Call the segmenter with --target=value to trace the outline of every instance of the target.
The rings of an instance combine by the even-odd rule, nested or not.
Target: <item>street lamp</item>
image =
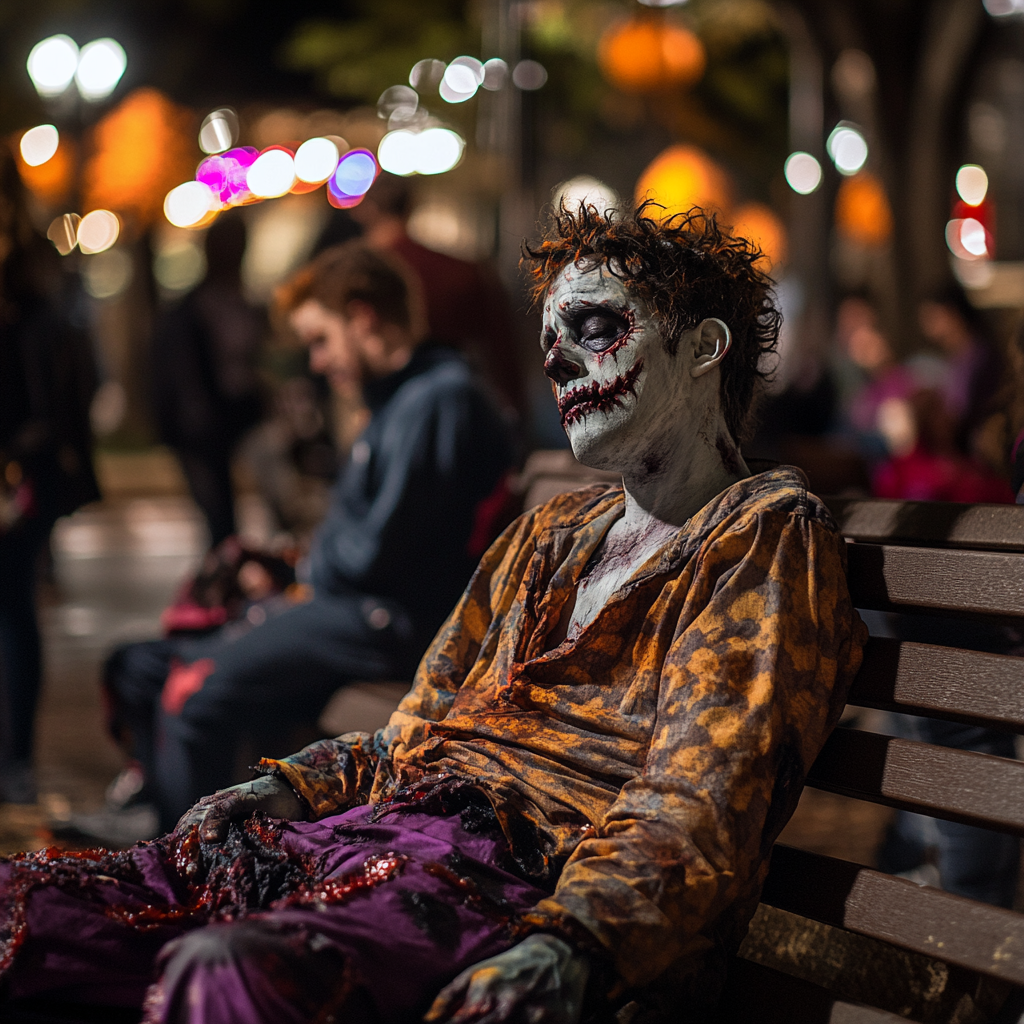
[[[80,51],[75,41],[62,33],[40,41],[31,49],[26,65],[28,73],[39,95],[44,98],[53,98],[62,94],[74,80],[79,93],[83,99],[93,102],[106,98],[113,92],[124,73],[127,63],[125,51],[118,42],[110,38],[101,38],[88,43]]]

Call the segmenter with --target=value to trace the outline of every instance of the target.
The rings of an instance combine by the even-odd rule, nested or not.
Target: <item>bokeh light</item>
[[[400,176],[408,176],[417,172],[418,166],[418,134],[407,130],[396,130],[385,135],[378,146],[378,162],[385,171]]]
[[[467,101],[473,97],[484,80],[485,74],[482,63],[474,57],[461,56],[454,59],[446,68],[439,87],[440,96],[449,103],[459,103]]]
[[[983,0],[984,7],[988,14],[994,17],[999,18],[1007,17],[1015,15],[1024,14],[1024,0]]]
[[[866,163],[868,155],[868,147],[864,136],[853,126],[841,123],[830,133],[826,145],[827,151],[838,171],[842,174],[849,176],[856,174]]]
[[[17,153],[18,167],[21,178],[33,196],[45,206],[51,208],[58,208],[70,195],[74,181],[77,165],[74,141],[65,134],[60,136],[55,154],[48,160],[36,166],[29,165],[24,159],[19,146]]]
[[[987,242],[987,233],[982,223],[974,218],[965,218],[959,221],[958,237],[960,244],[970,258],[980,258],[989,255],[989,248]]]
[[[502,58],[492,58],[484,62],[483,66],[484,76],[481,85],[486,91],[498,91],[504,87],[508,79],[509,73],[508,65]]]
[[[984,201],[987,194],[989,183],[987,173],[980,165],[972,164],[965,164],[959,168],[955,180],[956,190],[963,202],[970,206],[978,206]]]
[[[345,154],[339,162],[331,180],[336,192],[343,196],[354,198],[363,196],[369,189],[378,174],[378,164],[372,153],[364,149],[354,149]]]
[[[80,250],[86,254],[94,254],[101,253],[113,246],[117,239],[120,231],[120,223],[116,215],[110,211],[101,209],[92,211],[83,218],[78,228],[77,237]]]
[[[77,213],[66,213],[54,219],[49,226],[47,232],[47,237],[54,245],[61,255],[68,255],[75,247],[77,243],[77,232],[82,219]]]
[[[232,108],[221,108],[210,113],[204,119],[200,128],[198,141],[201,150],[208,154],[217,154],[229,149],[237,139],[239,129],[238,116]]]
[[[417,62],[410,71],[409,80],[409,85],[422,93],[439,87],[444,75],[446,68],[445,62],[437,59],[427,58]]]
[[[127,65],[127,58],[123,47],[113,38],[102,38],[90,42],[81,50],[75,75],[75,81],[83,98],[90,101],[97,101],[106,97],[112,93],[123,75]]]
[[[192,238],[179,238],[158,247],[153,260],[153,274],[160,287],[172,293],[186,291],[199,283],[205,277],[207,270],[207,262],[203,248],[194,235]]]
[[[296,175],[293,153],[282,147],[269,147],[259,154],[246,173],[246,183],[249,193],[258,198],[272,198],[281,196],[290,191],[296,180]]]
[[[817,190],[822,180],[822,169],[818,160],[810,153],[798,151],[791,154],[787,159],[784,166],[784,174],[787,182],[794,191],[801,195],[808,195]]]
[[[49,161],[57,151],[59,144],[59,133],[54,125],[47,124],[37,126],[27,131],[22,135],[19,146],[22,158],[28,167],[37,167]]]
[[[381,168],[393,174],[407,176],[417,173],[430,175],[443,173],[455,167],[461,158],[465,145],[464,140],[455,132],[449,129],[435,127],[419,132],[400,130],[388,133],[382,140],[378,148],[378,160]]]
[[[319,137],[304,141],[295,152],[294,162],[296,177],[302,182],[312,184],[320,184],[328,180],[337,168],[340,154],[337,145],[330,139]]]
[[[651,210],[649,215],[666,217],[688,210],[694,206],[724,211],[731,207],[732,187],[728,174],[704,152],[694,146],[674,145],[667,148],[652,161],[641,175],[636,185],[636,199],[638,203],[650,198],[664,207],[664,211]]]
[[[693,85],[703,76],[706,64],[705,49],[697,36],[687,28],[650,14],[642,14],[627,21],[614,24],[603,34],[598,47],[598,58],[601,69],[606,78],[621,91],[639,93]]]
[[[27,71],[38,93],[45,98],[60,95],[70,84],[75,75],[78,64],[79,51],[76,42],[66,35],[61,34],[49,37],[36,44],[30,52],[27,61]]]
[[[836,197],[835,218],[837,228],[841,236],[857,244],[869,247],[882,245],[890,238],[893,228],[892,213],[884,187],[876,176],[863,170],[855,176],[846,178],[841,184]]]
[[[87,293],[93,298],[102,300],[112,298],[123,293],[131,282],[134,271],[133,263],[129,254],[120,247],[100,253],[83,262],[82,271],[83,284]]]
[[[517,88],[524,91],[535,91],[540,89],[546,84],[549,74],[542,64],[534,60],[527,59],[518,62],[512,72],[512,81]]]
[[[592,206],[602,213],[609,210],[614,211],[619,205],[620,200],[616,191],[608,185],[596,178],[588,175],[579,175],[556,186],[552,193],[553,203],[556,209],[564,205],[567,209],[575,211],[583,204]]]
[[[405,85],[394,85],[385,90],[378,99],[377,108],[377,114],[382,120],[389,121],[392,117],[396,120],[411,120],[415,115],[419,106],[419,97],[415,89]]]
[[[143,88],[133,92],[101,119],[90,135],[91,153],[82,171],[82,203],[85,209],[111,209],[125,221],[140,229],[159,220],[166,193],[178,183],[193,176],[195,167],[195,119],[191,110],[176,105],[155,89]]]
[[[734,237],[748,239],[760,248],[773,269],[785,263],[788,252],[788,240],[786,230],[781,220],[768,206],[758,203],[748,203],[740,206],[729,218],[732,223],[731,232]]]
[[[218,206],[218,199],[209,186],[200,181],[188,181],[174,188],[166,196],[163,207],[166,218],[173,226],[185,228],[193,227],[203,223]]]

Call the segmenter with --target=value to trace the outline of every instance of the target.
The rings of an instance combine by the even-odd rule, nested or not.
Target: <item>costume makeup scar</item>
[[[563,427],[576,422],[588,414],[597,411],[608,411],[620,403],[627,394],[635,394],[635,386],[643,368],[643,359],[638,359],[633,366],[604,385],[600,385],[596,382],[577,388],[562,395],[557,401]]]

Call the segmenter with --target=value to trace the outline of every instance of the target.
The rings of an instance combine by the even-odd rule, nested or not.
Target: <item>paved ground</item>
[[[99,807],[105,787],[121,767],[121,756],[104,734],[97,674],[104,655],[117,643],[159,635],[159,613],[200,555],[205,538],[196,509],[171,481],[155,486],[147,476],[141,483],[158,494],[131,497],[136,470],[126,467],[112,489],[122,495],[63,520],[54,534],[55,585],[44,588],[42,617],[46,649],[46,676],[38,723],[39,806],[30,808],[0,805],[0,853],[36,848],[49,840],[45,822],[78,811]],[[884,808],[808,790],[783,838],[796,846],[870,864],[889,813]],[[363,687],[333,702],[324,722],[335,732],[384,724],[395,690],[386,688],[383,695]],[[242,527],[259,534],[258,507],[242,502]]]

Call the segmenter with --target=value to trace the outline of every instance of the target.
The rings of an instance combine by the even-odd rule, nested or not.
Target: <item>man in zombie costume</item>
[[[158,949],[158,979],[148,992],[148,1020],[193,1022],[412,1021],[429,1007],[429,1021],[575,1021],[636,998],[640,1020],[706,1020],[758,899],[772,845],[796,804],[804,777],[843,707],[846,690],[860,663],[865,630],[850,605],[842,541],[829,514],[792,468],[751,475],[736,444],[747,424],[763,355],[775,345],[779,319],[755,251],[698,215],[661,224],[642,214],[613,221],[585,209],[558,217],[553,235],[526,256],[544,312],[543,360],[574,451],[587,465],[622,471],[624,487],[596,487],[560,496],[520,517],[491,548],[421,663],[411,690],[382,732],[342,736],[259,766],[262,778],[204,799],[184,817],[174,835],[89,865],[29,854],[0,869],[9,918],[16,922],[8,992],[140,1000]]]
[[[314,720],[336,688],[352,680],[408,678],[471,576],[477,561],[495,534],[490,515],[500,504],[512,454],[505,423],[464,360],[454,351],[423,340],[415,296],[399,266],[356,241],[325,252],[283,291],[282,307],[300,341],[309,347],[311,369],[326,376],[336,392],[361,394],[371,415],[334,487],[328,512],[312,543],[307,577],[313,599],[297,604],[278,597],[253,605],[244,618],[200,639],[180,638],[129,644],[111,655],[104,674],[114,730],[141,764],[165,831],[201,796],[234,782],[236,740],[251,731],[287,752],[286,737],[293,723]],[[99,827],[117,827],[119,816],[101,817]]]

